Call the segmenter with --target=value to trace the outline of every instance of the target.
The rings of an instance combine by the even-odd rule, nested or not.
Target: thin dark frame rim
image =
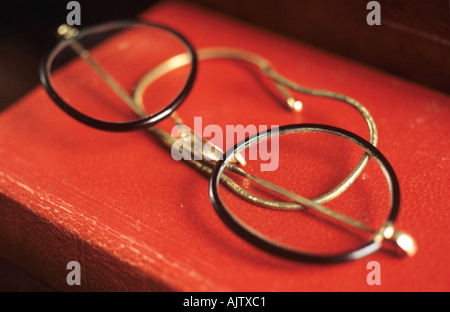
[[[267,239],[262,235],[254,234],[252,230],[243,226],[238,218],[233,217],[233,215],[225,206],[222,202],[218,193],[219,177],[224,169],[224,164],[236,149],[249,144],[263,135],[268,137],[272,134],[272,129],[257,133],[241,141],[225,152],[225,155],[230,155],[219,160],[214,168],[210,179],[209,188],[210,199],[215,211],[221,220],[237,235],[249,243],[273,255],[290,260],[323,264],[345,262],[362,258],[372,253],[381,248],[381,242],[375,240],[375,234],[372,239],[367,241],[357,248],[347,252],[328,255],[315,254],[303,252],[278,244]],[[319,124],[293,124],[278,127],[278,135],[294,130],[302,129],[304,130],[290,132],[306,132],[310,131],[335,134],[349,140],[365,149],[377,162],[381,168],[388,182],[391,194],[391,206],[389,214],[384,224],[394,224],[399,212],[400,198],[400,191],[398,179],[391,165],[381,152],[373,145],[363,138],[349,131],[339,128],[331,126]]]
[[[41,82],[50,98],[67,114],[78,121],[84,124],[97,129],[114,132],[125,132],[137,130],[150,127],[155,125],[172,114],[184,101],[192,89],[196,77],[198,65],[198,58],[194,48],[190,42],[181,34],[177,31],[165,25],[138,20],[118,20],[92,26],[80,29],[80,34],[87,32],[91,32],[97,29],[114,26],[118,27],[123,26],[141,25],[158,28],[167,31],[176,37],[184,43],[191,57],[192,62],[190,71],[186,82],[183,88],[177,96],[164,108],[158,112],[140,119],[127,122],[110,122],[91,117],[74,108],[65,101],[59,96],[51,82],[50,75],[50,69],[54,57],[53,53],[66,41],[64,40],[59,41],[45,56],[41,62],[39,70]]]

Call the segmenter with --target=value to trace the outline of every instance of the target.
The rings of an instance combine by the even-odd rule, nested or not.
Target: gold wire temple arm
[[[362,116],[368,125],[370,136],[370,143],[376,147],[378,140],[377,128],[374,121],[367,109],[357,101],[347,96],[335,92],[312,89],[300,86],[275,72],[267,60],[254,54],[238,50],[226,48],[209,48],[197,50],[197,53],[200,60],[204,60],[216,58],[228,58],[248,62],[258,67],[262,73],[270,77],[285,98],[289,107],[296,111],[300,110],[302,104],[291,96],[287,88],[294,90],[301,93],[338,100],[348,104],[357,110]],[[143,107],[142,99],[145,89],[153,82],[167,73],[175,69],[186,65],[191,62],[189,53],[183,53],[170,58],[154,68],[141,79],[135,89],[134,100],[139,107]],[[325,203],[337,197],[345,191],[359,176],[369,161],[370,157],[366,152],[352,171],[341,183],[331,190],[320,196],[312,200],[317,203]]]
[[[382,241],[386,240],[395,246],[398,256],[413,256],[417,250],[417,245],[413,238],[408,234],[394,228],[393,224],[387,224],[378,232],[360,221],[354,219],[326,207],[263,179],[254,176],[250,174],[230,162],[225,168],[231,171],[253,181],[258,184],[287,198],[294,202],[277,202],[264,199],[247,192],[226,175],[222,174],[219,180],[226,186],[242,198],[259,206],[280,210],[301,210],[307,207],[311,208],[332,218],[358,229],[369,232],[375,236],[375,240],[381,245]],[[188,164],[208,177],[211,175],[214,161],[199,160],[185,159]],[[169,150],[176,140],[166,132],[160,129],[155,127],[147,129],[160,140]]]
[[[387,224],[378,232],[361,222],[317,203],[263,179],[254,176],[232,164],[227,164],[227,169],[253,181],[260,185],[285,197],[305,207],[311,208],[337,220],[358,229],[366,231],[376,235],[375,240],[381,244],[383,240],[387,240],[395,246],[399,256],[413,256],[417,251],[417,245],[414,239],[410,235],[405,232],[401,231],[395,229],[392,223]]]

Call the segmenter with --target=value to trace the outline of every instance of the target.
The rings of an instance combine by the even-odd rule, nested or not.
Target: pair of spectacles
[[[403,254],[414,255],[417,246],[411,236],[393,227],[399,211],[400,193],[397,178],[390,164],[377,148],[378,136],[374,121],[367,109],[354,99],[334,92],[303,87],[278,74],[267,60],[249,52],[225,48],[210,48],[196,51],[186,38],[167,26],[139,21],[119,21],[88,28],[80,31],[64,24],[57,31],[63,38],[44,60],[40,69],[41,81],[53,101],[73,118],[93,128],[118,132],[146,129],[171,150],[177,141],[184,143],[179,148],[191,166],[210,177],[209,193],[212,204],[221,220],[235,233],[247,241],[269,253],[293,260],[325,263],[346,261],[361,258],[381,248],[384,240],[390,241]],[[277,127],[251,135],[226,151],[186,126],[176,112],[193,87],[199,60],[229,59],[250,64],[277,89],[287,108],[295,112],[302,110],[302,103],[293,96],[293,92],[339,101],[351,106],[363,117],[369,129],[370,137],[369,142],[354,133],[339,128],[318,124],[296,124]],[[286,174],[281,174],[278,169],[271,172],[260,172],[261,159],[247,159],[254,147],[266,147],[273,142],[279,145],[279,154],[289,158],[286,162],[279,158],[279,164]],[[285,183],[288,175],[292,178],[317,176],[315,183],[302,184],[299,190],[311,193],[324,190],[311,200],[290,190],[294,183]],[[332,209],[322,205],[347,195],[356,200],[357,209]],[[384,183],[390,195],[378,194],[372,187],[368,192],[359,182],[377,178],[377,185]],[[176,138],[157,125],[169,116],[181,130]],[[331,177],[318,177],[317,168],[332,169]],[[313,155],[318,150],[327,150],[327,146],[339,152],[335,154]],[[291,172],[294,161],[305,162],[300,172]],[[369,196],[369,204],[361,204],[365,199],[360,195]],[[56,69],[65,64],[63,73]]]

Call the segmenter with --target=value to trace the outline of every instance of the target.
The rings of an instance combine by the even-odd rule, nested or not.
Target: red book
[[[399,259],[381,250],[360,260],[334,265],[321,265],[295,262],[270,255],[249,244],[234,234],[220,221],[209,200],[208,179],[183,163],[174,161],[169,153],[143,131],[127,133],[111,133],[90,128],[70,118],[52,102],[41,86],[0,114],[0,254],[59,290],[122,291],[128,290],[231,291],[450,291],[448,211],[450,104],[448,96],[308,46],[185,4],[164,3],[141,15],[143,19],[168,25],[184,34],[196,48],[229,47],[249,51],[267,58],[277,71],[302,85],[346,94],[364,104],[372,114],[378,127],[380,140],[378,147],[389,160],[397,173],[402,193],[400,213],[396,225],[411,234],[417,242],[419,252],[412,258]],[[204,124],[264,124],[321,123],[343,128],[369,138],[365,123],[351,108],[334,103],[314,108],[314,99],[306,100],[304,112],[295,116],[274,101],[250,71],[229,62],[213,61],[201,63],[193,90],[178,112],[189,125],[195,116],[202,116]],[[381,268],[381,285],[371,286],[366,282],[368,261],[379,261]],[[77,260],[81,269],[81,286],[68,286],[66,279],[68,274],[67,263]],[[65,67],[59,74],[69,73]],[[127,76],[127,67],[120,72]]]

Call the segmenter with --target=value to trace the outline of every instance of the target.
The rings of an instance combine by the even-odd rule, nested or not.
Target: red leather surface
[[[0,115],[0,189],[2,193],[0,241],[0,253],[45,279],[54,287],[74,290],[65,284],[67,261],[78,260],[82,267],[82,290],[132,290],[257,291],[450,291],[448,212],[450,101],[448,96],[267,32],[183,4],[165,3],[144,14],[144,18],[171,26],[186,35],[196,48],[223,46],[248,50],[270,60],[278,72],[303,85],[347,94],[363,103],[373,115],[379,131],[379,148],[390,161],[398,176],[402,194],[400,215],[396,224],[416,238],[419,250],[413,258],[399,259],[381,251],[354,262],[326,266],[292,262],[269,255],[246,243],[229,231],[216,215],[208,198],[208,180],[186,165],[173,160],[168,152],[142,131],[130,133],[107,133],[87,127],[71,119],[53,104],[41,87]],[[368,131],[361,117],[342,103],[302,97],[305,107],[301,114],[294,115],[282,107],[251,72],[227,61],[209,61],[200,64],[199,74],[193,90],[178,112],[191,127],[195,116],[202,116],[204,125],[264,124],[323,123],[344,128],[368,138]],[[381,264],[381,286],[368,286],[366,264],[373,259]],[[301,165],[293,163],[292,171],[302,171]],[[315,178],[305,176],[302,182]]]

